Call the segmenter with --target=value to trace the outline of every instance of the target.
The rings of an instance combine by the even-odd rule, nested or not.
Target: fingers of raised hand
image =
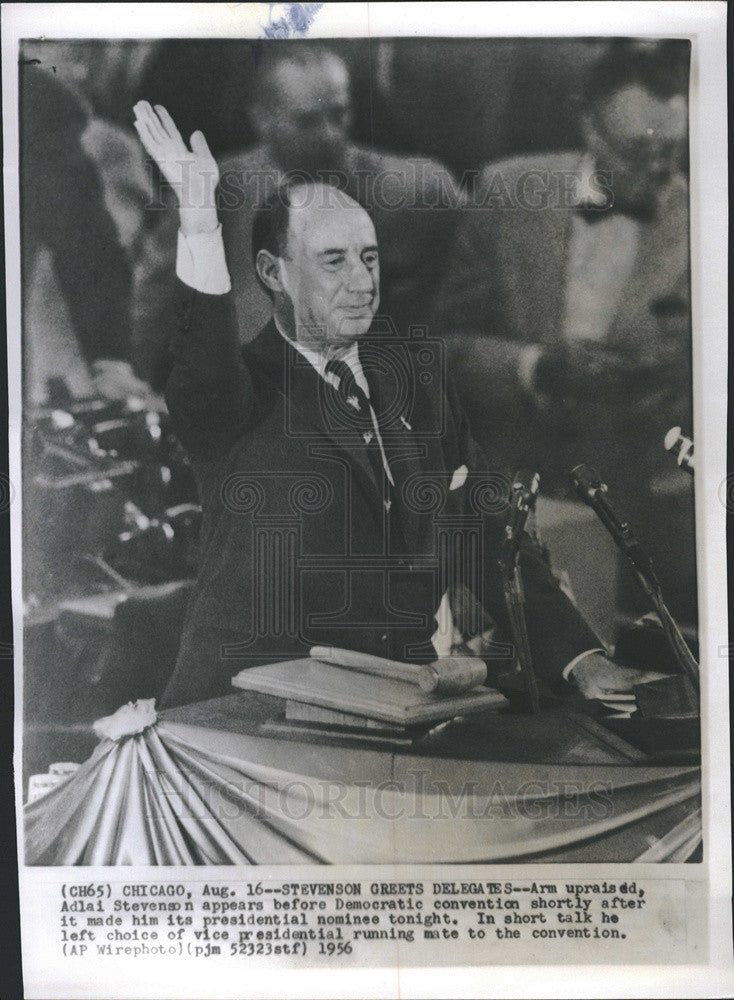
[[[136,106],[136,118],[133,124],[147,152],[155,159],[159,161],[165,154],[165,147],[154,117],[144,110],[139,113]]]
[[[213,160],[213,157],[209,148],[206,140],[202,132],[197,130],[191,135],[190,140],[191,148],[194,153],[203,158]]]
[[[161,124],[156,113],[147,101],[140,101],[134,107],[136,126],[139,124],[155,139],[162,140],[163,136]]]
[[[145,120],[140,119],[136,119],[133,124],[148,154],[155,158],[159,152],[159,144],[151,131],[149,126]]]
[[[146,138],[157,150],[180,154],[188,152],[174,123],[166,109],[159,105],[155,109],[146,101],[136,103],[134,110],[136,118],[134,123],[137,131],[144,143]]]
[[[155,111],[157,114],[160,128],[169,138],[178,142],[183,142],[179,131],[170,115],[164,106],[160,105],[155,105]]]

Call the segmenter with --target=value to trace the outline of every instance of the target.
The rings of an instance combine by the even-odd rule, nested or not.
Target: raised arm
[[[139,101],[134,108],[135,117],[134,126],[145,148],[175,192],[178,202],[181,231],[186,237],[199,234],[216,232],[219,224],[216,209],[215,192],[219,177],[218,166],[201,131],[194,132],[190,138],[190,149],[186,144],[171,117],[163,106],[157,105],[155,109],[146,101]]]
[[[194,132],[187,146],[166,109],[141,100],[135,107],[135,127],[145,148],[175,192],[178,202],[180,226],[178,238],[177,271],[179,278],[179,324],[171,345],[173,363],[164,393],[180,440],[191,454],[212,457],[229,449],[245,431],[252,416],[253,396],[251,377],[242,359],[218,217],[214,197],[220,173],[202,132]]]

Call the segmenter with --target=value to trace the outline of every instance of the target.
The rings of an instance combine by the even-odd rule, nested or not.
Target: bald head
[[[377,252],[377,240],[373,223],[365,209],[346,193],[329,185],[317,183],[296,186],[291,194],[286,246],[284,252],[285,259],[293,260],[303,253],[309,256],[334,258],[340,255],[344,256],[350,247],[358,247],[361,253],[367,247]],[[334,270],[340,261],[332,260],[329,266]]]
[[[276,252],[263,248],[257,251],[255,262],[259,278],[273,296],[276,315],[291,336],[308,345],[322,349],[347,346],[368,331],[379,303],[379,265],[377,243],[374,227],[368,214],[359,204],[343,192],[325,184],[298,184],[289,188],[285,232]]]
[[[276,47],[261,65],[252,113],[253,124],[284,172],[296,169],[308,172],[315,177],[319,172],[342,168],[351,119],[351,108],[348,71],[342,60],[329,50],[293,46],[282,50]]]

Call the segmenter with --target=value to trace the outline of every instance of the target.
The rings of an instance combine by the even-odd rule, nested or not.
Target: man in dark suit
[[[177,265],[183,303],[166,397],[178,432],[195,465],[204,512],[201,569],[187,617],[178,663],[163,700],[168,706],[226,693],[232,675],[244,666],[303,656],[313,644],[343,647],[400,660],[429,661],[455,641],[492,637],[493,674],[513,672],[512,649],[500,642],[510,637],[497,558],[506,507],[501,482],[487,469],[452,390],[443,382],[444,361],[438,343],[402,340],[392,327],[373,322],[379,303],[379,260],[375,230],[367,213],[346,194],[326,185],[300,182],[281,188],[257,215],[253,229],[253,257],[258,279],[272,301],[272,318],[252,344],[239,346],[229,278],[213,195],[218,169],[201,132],[193,134],[189,151],[164,107],[136,104],[136,128],[144,144],[178,194],[181,225]],[[550,689],[560,693],[571,679],[588,696],[605,687],[628,687],[639,675],[613,664],[602,654],[596,637],[561,592],[539,553],[527,544],[522,557],[527,593],[528,628],[537,671]]]

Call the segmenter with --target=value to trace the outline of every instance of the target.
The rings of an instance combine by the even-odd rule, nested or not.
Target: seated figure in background
[[[135,376],[131,362],[131,269],[120,240],[116,224],[105,203],[103,186],[96,165],[84,146],[83,137],[88,125],[88,113],[71,89],[59,82],[50,72],[26,64],[21,79],[23,110],[21,121],[22,154],[20,170],[25,347],[28,359],[27,390],[29,399],[36,403],[45,402],[48,380],[64,379],[72,395],[98,394],[115,399],[147,394],[147,386]]]
[[[454,373],[478,440],[500,467],[519,460],[540,471],[545,494],[566,496],[570,469],[584,461],[598,468],[627,517],[645,530],[673,609],[690,622],[696,621],[692,485],[671,468],[663,447],[664,433],[675,424],[691,430],[691,333],[689,279],[688,189],[684,168],[687,131],[687,43],[669,42],[654,44],[617,43],[589,70],[581,117],[582,149],[516,158],[486,166],[462,225],[443,286],[437,296],[433,330],[446,335]],[[623,585],[619,593],[625,606],[638,608],[635,589]],[[659,523],[666,525],[667,537],[654,537]]]
[[[649,49],[615,45],[589,72],[582,117],[583,149],[517,158],[486,166],[464,220],[435,309],[435,325],[449,337],[454,365],[478,434],[515,461],[519,458],[540,470],[545,491],[564,493],[569,468],[587,460],[618,476],[626,467],[639,473],[662,454],[662,436],[671,424],[690,425],[690,362],[688,188],[681,166],[687,132],[687,101],[668,48]]]
[[[357,146],[348,140],[352,114],[349,74],[343,61],[330,50],[305,44],[277,42],[265,49],[258,71],[251,119],[262,140],[255,148],[233,155],[220,163],[221,179],[219,205],[242,340],[250,340],[268,319],[270,305],[251,266],[250,253],[252,226],[256,209],[274,192],[289,171],[342,188],[370,210],[381,247],[382,311],[398,325],[426,322],[431,298],[447,255],[463,198],[449,172],[437,162],[418,157],[403,158]]]

